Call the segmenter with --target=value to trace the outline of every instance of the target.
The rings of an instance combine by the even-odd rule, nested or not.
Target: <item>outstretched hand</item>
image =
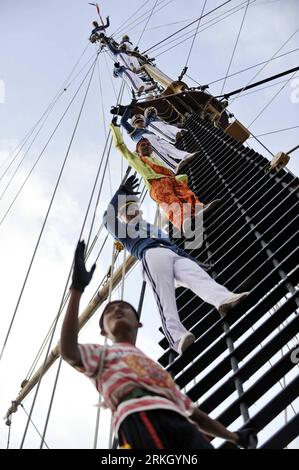
[[[126,180],[126,182],[121,185],[121,188],[129,195],[137,195],[141,193],[139,192],[134,190],[138,187],[139,183],[139,181],[137,177],[133,175]]]
[[[93,275],[94,271],[96,267],[95,263],[88,272],[86,269],[84,258],[85,247],[85,243],[83,240],[78,242],[75,252],[74,259],[74,264],[72,280],[71,288],[79,291],[84,292],[85,287],[89,284]]]

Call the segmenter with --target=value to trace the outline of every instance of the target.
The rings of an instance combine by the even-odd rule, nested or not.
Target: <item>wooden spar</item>
[[[156,81],[161,84],[164,88],[168,88],[171,84],[173,80],[156,67],[149,64],[145,64],[144,67],[145,71]]]
[[[30,380],[26,383],[19,393],[16,399],[12,401],[12,405],[8,410],[4,418],[6,421],[12,413],[17,411],[18,406],[25,398],[38,382],[40,378],[46,373],[60,355],[59,346],[59,341],[56,346],[51,351],[46,361],[35,373]],[[109,291],[109,282],[107,282],[96,294],[79,317],[79,332],[95,312],[101,306],[108,297]],[[120,266],[113,275],[112,284],[112,290],[114,290],[122,280],[123,270],[123,266]],[[125,274],[133,267],[137,260],[134,256],[129,256],[125,263]]]

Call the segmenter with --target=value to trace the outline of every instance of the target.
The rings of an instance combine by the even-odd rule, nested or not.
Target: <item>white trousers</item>
[[[122,76],[128,85],[136,91],[139,91],[142,86],[146,91],[147,87],[146,85],[137,74],[128,69],[126,69],[122,74]]]
[[[173,125],[171,125],[159,120],[154,120],[149,123],[147,127],[152,132],[162,138],[165,139],[173,145],[176,141],[176,137],[178,133],[186,129],[181,129]]]
[[[183,334],[187,331],[181,322],[178,314],[175,295],[175,280],[180,285],[188,288],[204,301],[218,308],[232,293],[225,287],[221,285],[214,280],[194,261],[188,258],[180,256],[167,248],[158,247],[146,250],[142,262],[144,280],[150,283],[155,297],[161,318],[164,333],[170,345],[173,349],[177,350],[178,343]]]
[[[131,69],[132,70],[140,68],[140,64],[138,60],[135,56],[131,56],[125,53],[121,53],[120,55],[119,53],[119,58],[120,58],[123,65]]]
[[[175,173],[179,163],[176,160],[182,161],[190,156],[190,153],[178,149],[173,145],[165,140],[154,134],[146,133],[143,137],[149,140],[152,146],[153,150],[152,155],[154,155],[157,159],[161,161]]]

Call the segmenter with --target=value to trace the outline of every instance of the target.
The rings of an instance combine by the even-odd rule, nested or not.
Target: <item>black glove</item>
[[[141,193],[135,190],[138,185],[139,185],[139,181],[137,177],[133,175],[129,177],[126,182],[121,185],[121,189],[128,195],[137,195]]]
[[[115,62],[114,65],[115,67],[119,68],[120,67],[120,63],[119,62]]]
[[[115,126],[118,126],[117,120],[117,116],[114,116],[112,119],[111,123]]]
[[[130,107],[134,107],[138,102],[138,100],[134,98],[133,98],[130,104]]]
[[[250,445],[250,448],[256,448],[258,441],[258,439],[255,431],[251,428],[244,429],[236,432],[238,436],[238,440],[236,443],[237,447],[248,449]]]
[[[72,280],[71,288],[72,288],[81,292],[84,292],[85,287],[89,284],[97,264],[94,264],[89,272],[86,270],[84,258],[85,244],[83,240],[78,242],[75,253],[74,260],[74,264]]]
[[[120,110],[119,111],[119,106],[111,106],[110,113],[116,115],[114,114],[119,114]]]

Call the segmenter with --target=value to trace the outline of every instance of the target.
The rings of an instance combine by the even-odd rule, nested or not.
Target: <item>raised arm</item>
[[[106,25],[104,25],[104,29],[108,28],[110,25],[109,15],[108,17],[107,15],[106,21]]]
[[[110,126],[111,127],[114,144],[116,148],[128,162],[130,166],[136,170],[139,174],[141,176],[146,179],[148,170],[147,166],[140,158],[135,152],[131,152],[127,147],[123,140],[121,133],[120,128],[112,123]]]
[[[119,188],[114,195],[108,206],[108,207],[103,216],[103,221],[105,226],[111,235],[125,245],[127,237],[127,225],[125,222],[121,222],[118,218],[118,213],[121,206],[125,205],[130,198],[130,196],[136,197],[140,193],[134,189],[140,184],[137,177],[131,175],[126,182],[121,184]]]
[[[84,241],[79,241],[75,252],[72,282],[70,290],[70,296],[61,332],[60,343],[60,350],[62,358],[72,365],[78,367],[82,366],[82,362],[78,345],[78,332],[79,330],[78,319],[80,300],[85,287],[89,284],[96,266],[94,263],[90,271],[86,270],[84,258],[85,245]]]

